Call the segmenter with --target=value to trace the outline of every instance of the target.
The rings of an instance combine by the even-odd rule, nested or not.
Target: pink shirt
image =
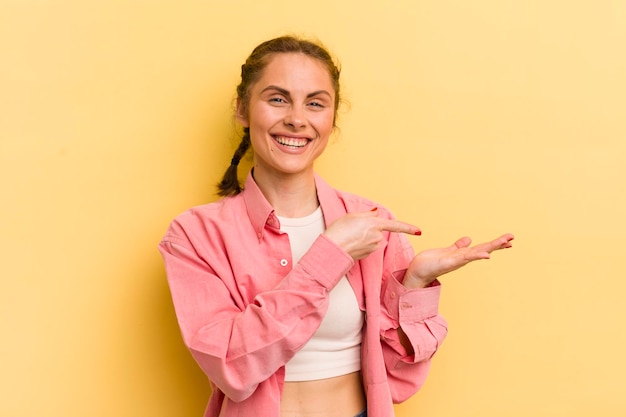
[[[204,417],[259,416],[276,417],[280,415],[280,398],[284,381],[284,365],[316,331],[328,308],[329,292],[343,276],[347,276],[366,318],[361,352],[363,384],[366,392],[369,417],[394,416],[392,403],[406,400],[422,386],[428,372],[431,358],[447,333],[446,321],[437,313],[441,285],[437,282],[429,288],[408,290],[400,282],[414,252],[405,235],[388,232],[386,245],[358,262],[322,234],[296,265],[292,265],[288,235],[279,231],[280,224],[273,210],[249,174],[243,191],[239,195],[188,210],[173,221],[159,246],[164,259],[170,289],[184,342],[199,365],[209,378],[213,391]],[[393,218],[388,211],[361,197],[335,190],[316,175],[316,187],[326,226],[347,213],[367,211],[377,206],[380,217]],[[407,335],[416,353],[408,355],[399,340],[397,329],[400,325]]]

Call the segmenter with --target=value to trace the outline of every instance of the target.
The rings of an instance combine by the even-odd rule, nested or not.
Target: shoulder
[[[227,199],[220,199],[220,200],[213,202],[195,206],[188,209],[179,214],[173,219],[172,224],[188,225],[192,225],[200,223],[210,222],[225,213],[223,209],[225,205],[229,205]]]
[[[245,213],[245,205],[239,195],[232,197],[226,197],[214,202],[192,207],[179,214],[172,220],[164,237],[164,240],[191,240],[193,236],[211,234],[217,232],[222,229],[231,227],[241,222],[242,214]]]
[[[382,216],[392,216],[390,212],[382,205],[366,197],[358,195],[354,193],[345,191],[331,186],[320,176],[316,174],[316,184],[319,198],[322,205],[326,204],[346,213],[369,211],[375,208],[379,209]]]
[[[358,212],[369,211],[378,208],[380,217],[393,218],[393,214],[383,205],[366,197],[361,196],[350,192],[334,189],[335,192],[338,198],[342,201],[346,208],[348,213],[353,212]]]

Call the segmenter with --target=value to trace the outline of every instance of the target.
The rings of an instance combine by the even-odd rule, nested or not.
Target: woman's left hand
[[[511,241],[515,238],[512,234],[507,233],[491,241],[471,246],[471,239],[468,237],[464,237],[458,240],[452,245],[448,247],[425,250],[417,254],[410,263],[405,275],[403,284],[408,288],[419,288],[426,287],[438,277],[442,275],[460,268],[469,263],[476,260],[489,259],[492,252],[498,250],[512,247]]]

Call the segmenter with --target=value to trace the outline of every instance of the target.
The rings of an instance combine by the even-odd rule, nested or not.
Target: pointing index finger
[[[380,219],[381,230],[383,230],[398,233],[402,233],[414,235],[421,235],[421,231],[418,227],[411,224],[396,220],[386,219]]]

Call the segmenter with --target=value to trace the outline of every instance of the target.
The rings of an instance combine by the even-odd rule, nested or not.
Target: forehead
[[[301,53],[277,53],[270,57],[261,77],[256,84],[253,89],[262,89],[270,85],[274,85],[292,91],[311,91],[324,90],[334,95],[334,89],[329,72],[324,63],[316,59]]]

